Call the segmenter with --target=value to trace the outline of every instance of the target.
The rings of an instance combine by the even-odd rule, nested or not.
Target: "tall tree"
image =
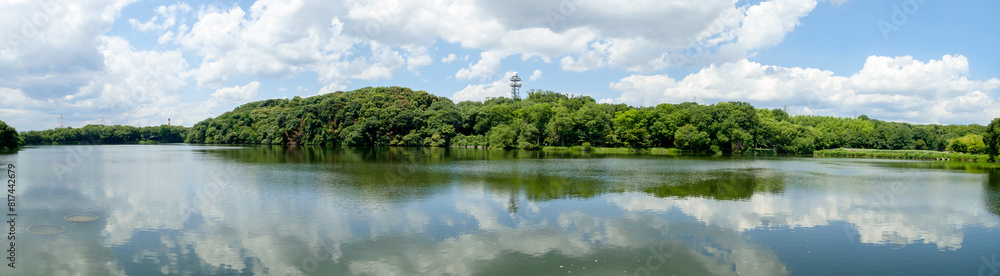
[[[23,141],[18,133],[14,127],[8,125],[4,122],[0,120],[0,151],[4,152],[17,150],[23,143]]]
[[[987,149],[987,153],[989,157],[989,161],[993,162],[998,154],[998,151],[1000,151],[1000,136],[1000,118],[996,118],[988,125],[984,134],[984,138]]]

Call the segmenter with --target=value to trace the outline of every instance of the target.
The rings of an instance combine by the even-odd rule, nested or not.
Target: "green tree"
[[[578,128],[584,140],[593,144],[601,145],[605,144],[604,138],[611,128],[613,118],[611,114],[605,106],[594,103],[587,103],[574,113],[574,122],[578,123]]]
[[[701,151],[705,150],[710,141],[708,133],[699,130],[692,125],[688,124],[678,129],[675,134],[674,141],[675,145],[679,148],[687,150],[696,150]]]
[[[514,144],[517,134],[514,128],[508,125],[499,125],[499,126],[492,128],[488,134],[490,147],[503,149],[504,148],[513,148],[515,144]]]
[[[650,135],[648,131],[644,128],[640,128],[638,129],[627,129],[623,131],[619,132],[618,139],[623,144],[627,147],[636,149],[647,148],[649,147]]]
[[[731,151],[734,152],[744,152],[749,151],[753,149],[753,136],[747,132],[741,129],[734,129],[731,133],[730,141]]]
[[[518,147],[524,149],[535,149],[539,148],[538,137],[541,137],[538,130],[535,125],[524,121],[519,120],[518,127],[519,125],[518,133],[519,133],[517,141],[518,141]]]
[[[950,140],[948,145],[946,149],[949,151],[977,154],[987,153],[987,146],[983,140],[983,136],[972,134],[968,135],[964,136]]]
[[[988,154],[990,162],[994,162],[999,152],[1000,154],[1000,118],[994,118],[988,126],[984,134],[984,142],[986,146],[986,153]]]
[[[614,120],[617,142],[631,148],[644,148],[649,146],[650,135],[646,126],[651,113],[637,109],[631,109],[626,111],[617,113]]]
[[[977,125],[915,125],[875,120],[863,115],[856,118],[842,118],[823,116],[790,116],[779,109],[757,109],[745,102],[725,102],[712,105],[702,105],[692,102],[641,107],[618,104],[598,104],[591,97],[562,94],[550,91],[534,90],[523,100],[515,101],[508,98],[491,98],[481,102],[467,101],[455,103],[444,97],[400,87],[368,87],[346,92],[338,92],[304,98],[274,99],[247,103],[221,115],[201,121],[190,128],[161,126],[138,128],[130,126],[86,126],[82,128],[62,128],[22,133],[19,138],[29,144],[93,143],[134,143],[150,139],[164,142],[291,144],[381,146],[440,146],[453,145],[534,148],[544,145],[574,146],[589,143],[596,146],[624,146],[638,148],[653,146],[682,148],[686,150],[728,152],[746,152],[756,147],[771,148],[783,153],[807,153],[812,150],[838,147],[945,150],[949,148],[977,152],[979,144],[965,136],[981,134],[986,152],[997,153],[1000,149],[1000,124],[989,128]]]
[[[811,137],[797,137],[791,142],[792,143],[785,148],[788,152],[800,154],[811,154],[815,149],[815,140]]]
[[[552,144],[565,145],[565,140],[571,136],[573,128],[573,120],[570,112],[568,108],[561,106],[554,107],[554,113],[551,120],[549,122],[546,127],[546,132]]]
[[[0,151],[5,152],[12,151],[16,151],[23,143],[22,139],[14,127],[8,125],[4,122],[0,120]]]

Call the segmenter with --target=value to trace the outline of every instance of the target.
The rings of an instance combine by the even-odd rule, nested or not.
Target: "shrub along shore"
[[[989,158],[987,154],[975,154],[952,152],[948,152],[921,150],[885,150],[839,148],[835,149],[819,150],[814,152],[814,156],[825,157],[840,157],[863,158],[898,159],[938,160],[976,162],[988,162]]]

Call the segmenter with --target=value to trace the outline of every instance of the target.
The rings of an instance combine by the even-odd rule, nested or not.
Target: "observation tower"
[[[515,71],[510,79],[511,95],[511,99],[519,99],[519,89],[521,86],[521,78],[519,78],[516,71]]]

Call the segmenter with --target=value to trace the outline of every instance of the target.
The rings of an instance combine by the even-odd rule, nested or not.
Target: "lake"
[[[142,145],[30,147],[12,155],[0,155],[0,163],[16,166],[16,268],[0,268],[4,275],[670,275],[1000,275],[1000,174],[968,163],[950,162],[780,157],[613,155],[443,148],[340,148],[261,146]]]

